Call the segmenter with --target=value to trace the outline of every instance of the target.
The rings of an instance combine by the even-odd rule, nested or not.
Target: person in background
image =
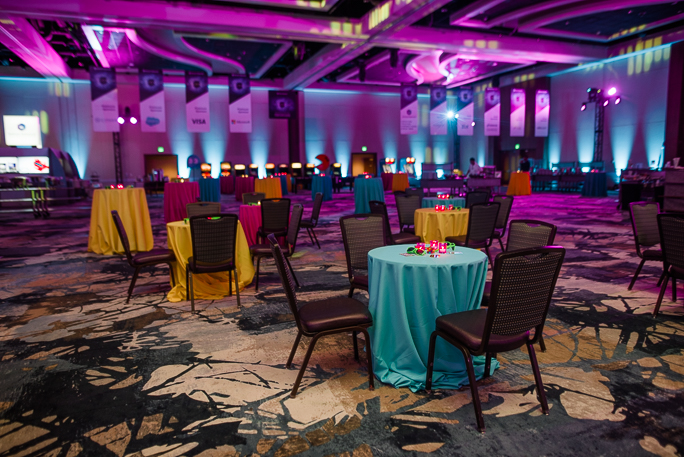
[[[520,171],[523,172],[529,172],[530,170],[530,163],[528,159],[527,153],[523,153],[522,158],[520,161]]]
[[[470,165],[468,171],[468,176],[473,176],[480,175],[482,172],[481,167],[476,163],[475,159],[471,157],[470,160]]]

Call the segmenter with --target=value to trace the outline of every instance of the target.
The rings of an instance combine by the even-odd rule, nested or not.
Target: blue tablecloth
[[[314,176],[312,180],[311,190],[312,192],[312,201],[315,197],[316,193],[320,192],[323,196],[323,201],[328,201],[332,200],[332,176]]]
[[[465,207],[465,198],[456,197],[447,199],[439,199],[435,197],[424,197],[422,201],[422,208],[433,208],[437,205],[444,205],[448,208],[449,205],[453,205],[455,207]]]
[[[369,179],[363,178],[356,178],[354,182],[355,214],[365,214],[370,213],[369,201],[385,201],[383,185],[381,178],[373,178]]]
[[[487,258],[484,253],[473,249],[457,247],[455,251],[463,254],[444,254],[437,258],[426,256],[402,256],[406,251],[407,245],[379,247],[368,253],[369,279],[369,309],[373,317],[373,326],[369,328],[375,376],[383,382],[398,387],[408,387],[414,392],[425,388],[430,335],[435,329],[435,321],[438,316],[479,308],[487,275]],[[433,387],[443,389],[456,389],[468,383],[466,366],[461,351],[438,337],[434,363]],[[473,357],[477,379],[483,376],[485,356]],[[491,372],[498,368],[498,362],[492,360]]]
[[[200,195],[200,200],[204,202],[220,202],[220,183],[219,179],[205,178],[199,179]]]
[[[288,176],[282,175],[279,176],[279,177],[281,181],[281,190],[282,196],[288,195],[288,191],[287,182]]]
[[[582,191],[583,196],[607,197],[607,189],[606,172],[595,172],[593,173],[587,173],[583,176],[585,176],[584,183]]]

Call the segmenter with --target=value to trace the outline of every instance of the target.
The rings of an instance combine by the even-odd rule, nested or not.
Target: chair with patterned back
[[[446,237],[446,241],[451,242],[457,245],[477,249],[484,248],[489,259],[489,263],[491,266],[491,259],[489,251],[492,241],[492,234],[494,230],[500,206],[500,203],[489,202],[473,204],[469,210],[467,235],[461,236],[454,236]]]
[[[277,198],[275,199],[265,199],[261,200],[261,206],[262,224],[257,231],[257,239],[264,242],[266,237],[269,233],[273,233],[278,237],[287,235],[290,217],[290,199]]]
[[[416,210],[421,209],[421,200],[419,196],[415,195],[408,195],[404,193],[395,192],[395,198],[400,227],[400,231],[408,233],[415,234],[414,215]]]
[[[266,194],[264,193],[259,193],[254,192],[250,193],[243,193],[242,196],[242,202],[244,205],[257,204],[266,198]]]
[[[215,215],[221,213],[221,207],[220,203],[216,202],[197,202],[186,204],[186,210],[188,218],[195,216],[206,215]]]
[[[498,195],[491,200],[500,204],[500,208],[493,236],[494,239],[498,240],[501,249],[503,252],[504,248],[502,240],[505,235],[509,217],[514,198],[512,196]]]
[[[630,214],[637,255],[641,260],[639,265],[628,287],[628,291],[632,289],[646,261],[652,261],[663,262],[663,250],[655,248],[661,243],[657,217],[660,212],[658,203],[654,202],[632,202],[630,205]],[[664,271],[657,284],[659,287],[665,275]]]
[[[314,199],[313,207],[311,215],[309,218],[303,218],[301,222],[300,226],[306,228],[308,234],[313,245],[315,243],[320,250],[320,244],[315,233],[313,229],[317,226],[320,214],[323,198],[323,193],[317,192]]]
[[[672,278],[672,301],[676,303],[676,279],[684,279],[684,214],[666,213],[661,213],[657,215],[657,221],[659,228],[663,260],[664,280],[662,283],[658,299],[653,314],[655,318],[659,311],[669,279]]]
[[[387,239],[387,245],[400,244],[414,244],[420,242],[420,237],[410,233],[400,232],[396,234],[392,234],[391,231],[387,209],[385,202],[375,201],[370,201],[369,204],[371,213],[383,216],[385,220],[385,228]]]
[[[466,194],[466,198],[465,203],[466,208],[470,209],[474,204],[485,203],[489,201],[489,193],[484,191],[471,191]]]
[[[373,249],[387,245],[387,240],[384,217],[376,214],[359,214],[340,218],[340,225],[344,246],[350,284],[349,298],[353,297],[354,289],[368,290],[368,252]]]

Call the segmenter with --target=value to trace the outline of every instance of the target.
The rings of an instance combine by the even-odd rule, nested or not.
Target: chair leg
[[[663,299],[664,295],[669,279],[669,274],[666,273],[665,279],[664,280],[662,284],[658,299],[653,313],[653,317],[657,317],[661,303]]]
[[[313,238],[312,233],[311,235],[311,230],[308,226],[306,229],[312,245],[314,245],[315,244]]]
[[[126,302],[127,303],[129,302],[131,297],[139,274],[140,268],[141,267],[136,267],[136,268],[133,275],[132,280],[130,284],[128,292],[128,296]]]
[[[489,247],[487,246],[485,246],[485,251],[488,258],[489,266],[489,267],[493,269],[493,264],[491,260],[490,252],[489,251]]]
[[[297,288],[301,287],[296,276],[294,271],[292,267],[288,257],[285,257],[285,259],[295,281],[296,286]]]
[[[175,287],[176,283],[175,282],[175,276],[172,264],[171,263],[167,263],[167,264],[169,268],[169,275],[172,283],[172,287]]]
[[[544,336],[540,336],[539,341],[540,348],[542,352],[546,352],[546,348],[545,343],[543,337]]]
[[[229,297],[232,297],[232,270],[230,270],[228,271],[229,275]]]
[[[296,338],[286,365],[286,368],[290,369],[292,361],[296,353],[299,344],[301,339],[302,334],[299,330]]]
[[[316,342],[321,335],[316,334],[312,339],[310,343],[306,353],[305,358],[301,367],[294,386],[292,391],[290,395],[291,398],[295,398],[300,384],[304,374]]]
[[[350,290],[348,296],[350,298],[354,297],[353,296],[353,294],[355,289],[352,285],[352,287],[350,287]]]
[[[257,257],[256,273],[255,290],[256,291],[258,291],[259,281],[259,270],[261,257]]]
[[[188,287],[190,296],[191,304],[191,312],[195,314],[194,297],[193,276],[191,272],[188,272],[189,278]]]
[[[540,401],[543,413],[547,415],[549,414],[549,410],[546,397],[542,380],[539,369],[535,351],[534,346],[528,342],[527,346],[534,375],[537,389],[538,396]]]
[[[485,427],[476,381],[473,365],[472,358],[468,350],[460,347],[459,348],[463,354],[466,364],[470,386],[473,403],[475,411],[478,429],[481,433],[485,433]]]
[[[502,241],[502,237],[499,237],[498,239],[500,246],[502,252],[505,251]]]
[[[657,284],[658,287],[660,287],[662,282],[666,275],[666,273],[664,270],[663,273],[661,275]]]
[[[354,352],[354,356],[356,361],[359,361],[358,346],[357,335],[357,331],[353,331],[352,334],[353,344]]]
[[[313,235],[315,241],[319,249],[321,249],[321,247],[314,230],[315,229],[311,228],[311,232]]]
[[[438,335],[436,331],[433,331],[431,335],[430,340],[429,348],[427,369],[426,378],[426,391],[430,392],[431,390],[434,358],[436,339]]]
[[[676,302],[676,279],[673,275],[672,280],[672,301],[675,302]]]
[[[491,366],[491,362],[492,354],[488,352],[486,353],[485,366],[485,367],[483,375],[483,379],[487,378],[490,376]]]
[[[628,288],[628,290],[632,290],[632,288],[634,285],[639,274],[640,273],[645,262],[645,259],[642,259],[634,275]]]
[[[190,300],[189,299],[189,274],[190,274],[189,270],[186,265],[186,301]]]
[[[369,390],[372,391],[374,390],[374,376],[372,362],[372,355],[370,343],[370,338],[368,333],[366,329],[363,329],[362,332],[364,334],[366,349],[366,353],[368,369],[369,379]]]

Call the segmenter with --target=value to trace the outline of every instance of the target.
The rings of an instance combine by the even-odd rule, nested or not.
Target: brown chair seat
[[[312,222],[311,218],[307,218],[309,219],[302,219],[302,221],[300,223],[300,227],[307,228],[314,228],[317,226]]]
[[[171,262],[177,260],[172,250],[162,249],[154,249],[147,252],[142,252],[134,255],[132,259],[134,265],[145,265],[151,263],[160,263]]]
[[[271,256],[271,249],[270,244],[257,244],[250,246],[250,251],[252,255],[267,256]],[[279,243],[282,249],[288,249],[287,244],[283,244],[279,239]]]
[[[421,241],[420,237],[410,233],[402,232],[401,233],[393,234],[391,235],[394,242],[394,244],[415,244]]]
[[[354,274],[352,277],[351,281],[354,285],[354,286],[358,288],[362,288],[364,290],[368,290],[369,279],[367,275],[360,275]]]
[[[484,332],[487,315],[487,309],[474,310],[441,316],[436,319],[436,328],[445,332],[466,344],[468,348],[474,351],[480,348]],[[514,335],[501,335],[491,334],[488,345],[488,351],[493,352],[503,352],[519,348],[529,339],[529,331]]]
[[[337,297],[321,301],[311,302],[304,305],[299,309],[299,314],[302,327],[305,332],[312,333],[317,333],[333,329],[368,325],[372,325],[372,317],[367,307],[357,300],[345,297]]]
[[[647,260],[662,261],[663,259],[662,251],[659,249],[651,249],[649,250],[645,250],[641,252],[643,259]]]

